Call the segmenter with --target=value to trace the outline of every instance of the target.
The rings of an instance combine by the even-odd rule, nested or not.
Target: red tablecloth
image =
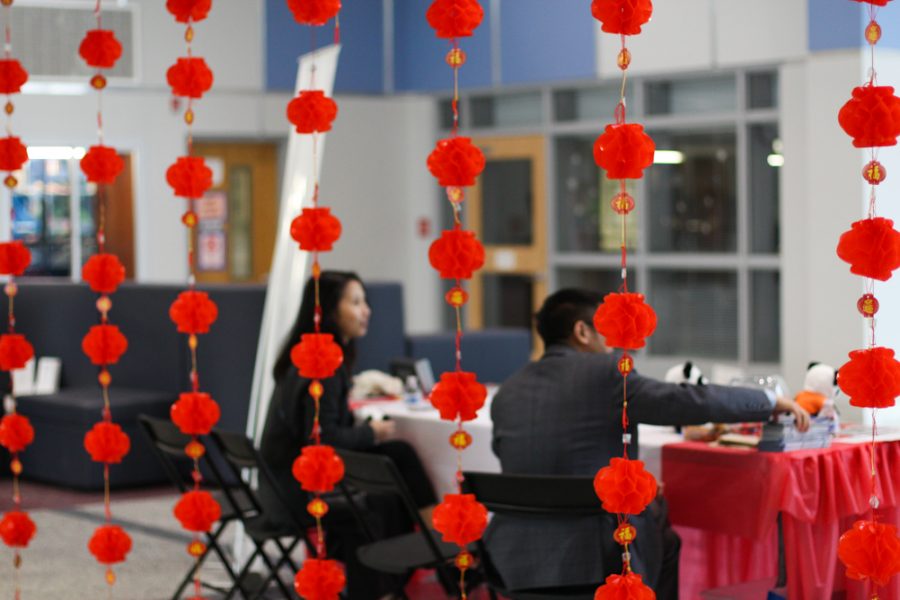
[[[847,590],[847,599],[865,598],[863,585],[847,579],[836,557],[838,536],[858,518],[868,516],[870,492],[869,487],[870,445],[836,444],[828,449],[775,453],[764,453],[741,449],[712,447],[702,443],[689,442],[664,446],[662,453],[664,492],[669,504],[671,522],[683,536],[681,597],[693,600],[702,590],[776,575],[777,539],[776,516],[782,512],[790,600],[819,600],[830,598],[834,591]],[[900,518],[900,441],[876,444],[880,506],[878,517],[896,524]],[[900,576],[881,595],[882,600],[900,600]]]

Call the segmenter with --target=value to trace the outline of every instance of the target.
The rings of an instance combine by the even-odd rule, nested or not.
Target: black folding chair
[[[294,573],[300,569],[291,557],[291,553],[301,541],[305,543],[309,555],[315,555],[315,548],[306,533],[313,523],[300,521],[287,500],[279,491],[278,482],[249,438],[242,434],[213,429],[210,436],[229,468],[240,489],[257,509],[258,514],[243,520],[245,532],[254,544],[254,551],[242,568],[238,576],[243,581],[256,557],[262,558],[270,572],[260,590],[260,597],[273,579],[285,598],[296,598],[278,575],[278,569],[284,564],[289,565]],[[242,470],[254,470],[259,478],[264,478],[274,492],[279,506],[277,515],[268,513],[251,487],[242,476]],[[266,542],[273,542],[279,552],[278,560],[274,564],[264,549]],[[228,600],[237,591],[236,586],[224,597]],[[289,539],[286,546],[282,541],[283,537]]]
[[[220,489],[213,493],[222,508],[222,514],[218,525],[206,535],[206,549],[182,580],[171,599],[177,600],[193,579],[196,573],[211,551],[216,553],[231,580],[232,586],[236,586],[239,580],[231,565],[231,557],[221,546],[218,541],[228,525],[237,520],[242,520],[256,511],[249,499],[242,495],[239,490],[230,489],[224,484],[220,473],[213,462],[203,457],[204,465],[212,476],[213,482]],[[170,421],[140,414],[138,421],[142,429],[150,441],[154,452],[159,459],[170,480],[182,494],[193,487],[189,469],[191,460],[184,453],[185,446],[191,441],[190,437],[184,434]],[[223,593],[229,591],[209,584],[203,586]]]
[[[443,542],[430,525],[424,522],[403,479],[392,460],[386,456],[337,449],[344,462],[345,474],[340,487],[358,524],[369,543],[357,548],[357,556],[362,564],[372,569],[392,576],[395,582],[394,593],[402,598],[407,599],[404,588],[409,577],[417,568],[434,568],[441,584],[448,591],[458,591],[458,584],[451,570],[452,561],[459,552],[459,548],[454,544]],[[359,506],[359,495],[354,492],[366,494],[390,494],[399,498],[409,517],[419,530],[414,532],[379,540],[366,522],[365,509]]]
[[[494,515],[506,515],[524,518],[569,518],[579,516],[592,516],[614,518],[603,510],[593,488],[593,478],[586,477],[505,475],[493,473],[464,472],[463,490],[474,495]],[[579,586],[518,590],[508,590],[492,563],[483,543],[480,539],[478,543],[481,559],[481,563],[492,600],[496,600],[498,594],[513,600],[593,600],[596,589],[602,582],[585,586]]]

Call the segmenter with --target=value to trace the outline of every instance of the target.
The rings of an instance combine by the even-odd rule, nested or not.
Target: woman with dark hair
[[[414,450],[405,442],[394,440],[395,424],[391,421],[375,421],[356,423],[348,404],[352,370],[356,352],[356,339],[366,334],[371,311],[366,301],[365,288],[359,277],[352,272],[322,271],[319,280],[319,297],[321,309],[320,332],[332,334],[344,352],[344,362],[334,376],[322,381],[324,392],[320,401],[319,423],[322,443],[349,450],[377,452],[393,459],[420,509],[426,515],[437,502],[434,490]],[[306,506],[309,498],[291,474],[291,468],[302,447],[310,442],[314,418],[314,403],[308,391],[310,380],[302,378],[290,358],[290,351],[303,334],[315,332],[315,284],[310,279],[305,286],[298,316],[281,350],[273,370],[276,386],[273,393],[260,443],[260,452],[276,477],[280,493],[287,499],[300,522],[307,521]],[[355,548],[362,541],[352,520],[336,509],[325,522],[333,539],[341,546],[340,557],[347,563],[349,599],[379,598],[388,583],[356,562]],[[412,530],[412,523],[394,497],[369,497],[367,501],[372,528],[385,536],[398,535]],[[259,496],[270,507],[278,503],[268,499],[276,492],[268,489],[261,478]]]

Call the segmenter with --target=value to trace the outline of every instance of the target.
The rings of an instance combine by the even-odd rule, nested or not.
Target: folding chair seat
[[[570,518],[576,516],[610,516],[602,508],[595,494],[592,477],[534,476],[471,472],[464,472],[463,490],[470,493],[492,513],[527,518]],[[480,539],[478,545],[482,559],[481,563],[492,599],[496,600],[498,594],[513,600],[593,600],[596,589],[602,582],[599,576],[597,584],[548,588],[511,590],[507,588],[491,562],[489,553]]]

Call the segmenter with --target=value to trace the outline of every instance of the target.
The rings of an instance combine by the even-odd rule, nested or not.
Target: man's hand
[[[796,428],[801,432],[805,432],[809,429],[810,423],[810,416],[808,412],[792,400],[779,397],[777,397],[775,407],[774,413],[788,413],[793,414],[795,421]]]

